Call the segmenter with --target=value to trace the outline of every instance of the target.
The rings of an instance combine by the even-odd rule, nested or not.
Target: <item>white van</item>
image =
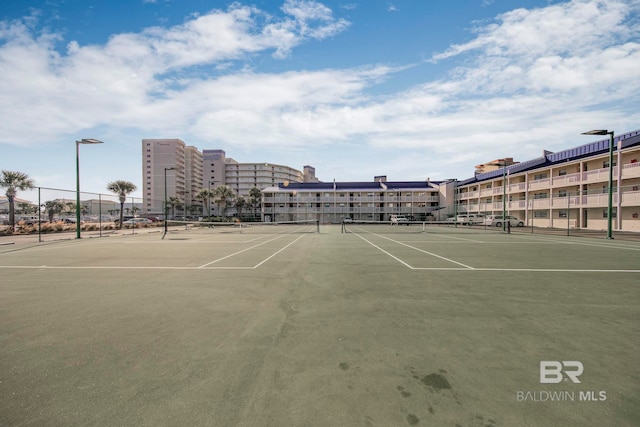
[[[485,216],[482,214],[467,214],[466,216],[466,220],[465,224],[470,225],[474,225],[483,224],[485,220]]]
[[[523,227],[524,225],[523,221],[518,218],[513,216],[509,216],[503,217],[503,215],[488,215],[484,221],[484,224],[490,226],[502,227],[503,223],[509,222],[511,226],[519,227]]]
[[[409,225],[409,221],[408,218],[402,215],[390,215],[390,219],[391,225],[401,225],[399,224]]]
[[[447,222],[453,222],[464,225],[474,225],[483,224],[485,219],[484,215],[480,214],[460,214],[462,215],[457,215],[454,220],[454,217],[447,219]]]

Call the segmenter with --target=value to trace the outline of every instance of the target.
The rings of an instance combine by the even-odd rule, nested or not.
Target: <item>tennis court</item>
[[[640,347],[640,247],[637,242],[504,233],[466,228],[367,227],[344,229],[339,225],[291,224],[269,228],[216,228],[172,227],[163,238],[160,232],[116,235],[106,238],[0,245],[0,425],[128,425],[321,426],[330,425],[543,426],[634,426],[640,423],[640,368],[636,358]],[[580,362],[581,373],[570,363],[542,379],[540,361]]]

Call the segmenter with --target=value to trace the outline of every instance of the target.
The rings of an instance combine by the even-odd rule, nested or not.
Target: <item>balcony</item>
[[[543,179],[535,180],[530,182],[529,185],[529,190],[544,189],[550,188],[549,187],[550,182],[549,178],[545,178]]]
[[[473,199],[477,198],[479,193],[477,192],[479,191],[473,191],[469,192],[463,192],[458,194],[458,196],[460,200]]]
[[[595,194],[585,195],[581,196],[581,202],[584,207],[608,207],[608,193],[599,193]],[[613,195],[613,203],[615,206],[618,198],[616,192]]]
[[[640,177],[640,162],[634,162],[636,163],[631,163],[623,165],[622,173],[622,177],[623,179],[634,178]]]
[[[526,190],[526,183],[522,182],[520,183],[516,183],[508,185],[508,192],[511,193],[525,192]]]
[[[609,177],[609,168],[603,168],[595,170],[586,172],[582,172],[582,181],[585,183],[590,183],[608,181]],[[613,169],[613,174],[614,180],[617,175],[617,165]]]
[[[624,206],[636,206],[640,205],[640,191],[629,191],[631,192],[626,192],[622,193],[621,201],[621,205]]]
[[[578,184],[580,181],[581,173],[576,173],[560,176],[554,176],[552,182],[552,186],[556,187],[560,187],[565,186]]]

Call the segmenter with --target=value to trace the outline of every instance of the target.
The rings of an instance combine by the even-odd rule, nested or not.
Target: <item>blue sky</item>
[[[105,193],[107,182],[123,178],[141,187],[141,138],[178,138],[201,149],[223,148],[230,157],[242,162],[275,162],[302,169],[303,165],[314,165],[321,181],[369,181],[376,175],[387,175],[389,180],[462,179],[472,176],[475,164],[506,156],[522,162],[539,156],[543,150],[557,151],[595,140],[578,134],[594,128],[614,129],[618,134],[640,128],[638,65],[640,61],[640,0],[589,0],[555,1],[514,0],[390,1],[373,0],[323,1],[293,0],[219,1],[189,0],[7,0],[0,7],[0,168],[28,173],[38,186],[75,189],[75,139],[98,138],[106,144],[81,147],[82,190]]]

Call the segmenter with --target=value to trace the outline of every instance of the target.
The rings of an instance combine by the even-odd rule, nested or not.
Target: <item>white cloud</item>
[[[284,9],[291,17],[275,19],[254,8],[234,4],[225,11],[216,10],[206,15],[195,17],[181,25],[169,28],[153,27],[136,34],[129,33],[113,35],[106,45],[81,46],[75,41],[70,42],[66,52],[61,54],[56,51],[53,43],[60,38],[50,34],[37,35],[23,22],[0,22],[0,72],[3,77],[0,83],[0,111],[4,122],[0,134],[0,142],[19,145],[39,142],[65,133],[103,124],[121,125],[124,117],[130,117],[133,122],[139,113],[144,117],[144,111],[162,111],[163,100],[170,96],[175,107],[189,111],[193,109],[181,105],[181,99],[189,98],[189,84],[201,84],[198,80],[190,83],[170,74],[185,71],[190,67],[221,63],[270,50],[278,57],[284,57],[294,47],[308,38],[322,39],[343,30],[347,24],[332,18],[329,10],[314,1],[286,1]],[[173,90],[182,83],[184,92]]]
[[[280,58],[291,54],[293,48],[310,39],[332,37],[345,29],[348,23],[334,18],[329,8],[315,1],[287,0],[282,7],[285,17],[274,18],[255,8],[237,5],[203,15],[171,28],[152,27],[139,33],[116,34],[104,45],[82,46],[72,41],[64,54],[55,51],[56,35],[37,35],[24,22],[0,23],[0,114],[3,118],[0,143],[21,145],[38,144],[94,127],[112,127],[125,133],[135,129],[149,137],[170,136],[216,144],[228,150],[259,145],[276,149],[330,146],[349,147],[366,145],[391,154],[400,147],[414,153],[428,153],[427,160],[417,158],[404,169],[410,176],[437,175],[446,162],[479,162],[478,157],[506,155],[539,155],[541,143],[566,147],[565,138],[587,128],[617,126],[628,131],[638,126],[640,118],[633,94],[640,90],[637,67],[640,62],[639,23],[629,18],[639,10],[639,1],[576,0],[531,10],[520,9],[498,16],[496,23],[477,28],[474,39],[433,56],[439,62],[465,60],[444,79],[431,81],[385,97],[372,97],[367,90],[381,81],[394,78],[399,69],[381,65],[344,69],[260,73],[247,69],[233,73],[231,65],[253,55],[271,53]],[[202,75],[188,72],[193,66],[223,69],[227,75]],[[435,160],[439,154],[445,152],[447,160]]]

